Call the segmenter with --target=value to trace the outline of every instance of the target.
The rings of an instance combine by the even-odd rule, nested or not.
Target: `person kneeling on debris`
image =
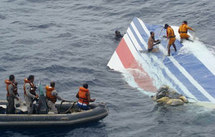
[[[158,104],[165,105],[173,105],[171,106],[178,105],[183,105],[184,103],[188,103],[188,101],[185,96],[182,95],[178,93],[172,89],[167,86],[161,86],[163,87],[159,88],[155,96],[153,96],[153,100],[155,100]]]
[[[77,104],[80,109],[86,110],[90,109],[89,104],[89,102],[94,102],[95,100],[96,99],[91,99],[90,97],[90,93],[88,88],[88,84],[84,84],[82,85],[84,86],[79,88],[79,92],[77,93],[76,97],[79,99]]]
[[[188,38],[190,38],[191,37],[187,34],[189,29],[190,30],[191,30],[195,32],[190,26],[189,28],[187,21],[183,21],[182,25],[179,27],[178,32],[180,35],[181,40],[179,41],[182,43],[184,39],[188,40],[194,42]]]
[[[150,36],[148,40],[148,52],[158,52],[158,48],[154,48],[154,46],[160,43],[160,40],[155,40],[155,38],[154,34],[155,36],[154,32],[150,32]]]
[[[59,96],[58,95],[57,91],[55,89],[55,82],[50,82],[50,86],[47,85],[46,88],[46,100],[49,110],[49,112],[54,112],[56,115],[58,112],[58,111],[56,107],[55,106],[55,102],[58,100],[56,99],[64,101],[64,99],[63,99]]]

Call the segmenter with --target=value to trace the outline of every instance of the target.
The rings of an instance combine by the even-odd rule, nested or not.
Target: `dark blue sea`
[[[105,102],[109,109],[109,115],[104,119],[96,123],[85,124],[72,127],[29,128],[19,129],[7,128],[9,129],[0,129],[0,136],[3,137],[215,137],[215,111],[210,109],[192,104],[176,107],[159,107],[152,101],[150,97],[129,86],[125,80],[121,73],[110,70],[107,66],[107,64],[120,41],[114,39],[114,31],[118,30],[125,33],[134,16],[138,17],[148,24],[163,24],[167,23],[172,25],[179,26],[183,20],[187,20],[190,26],[196,30],[196,35],[200,41],[204,43],[211,52],[215,55],[215,0],[177,0],[179,1],[167,0],[73,0],[2,0],[0,2],[0,99],[6,99],[6,94],[4,81],[10,74],[14,74],[18,83],[18,92],[23,100],[23,80],[31,74],[35,75],[35,83],[41,81],[44,86],[51,81],[55,81],[57,90],[62,97],[68,100],[76,100],[75,96],[78,91],[79,86],[86,82],[88,83],[92,98],[96,98],[96,102]]]

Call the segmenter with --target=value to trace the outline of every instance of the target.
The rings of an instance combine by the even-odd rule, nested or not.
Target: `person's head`
[[[165,24],[164,27],[164,29],[167,29],[169,25],[167,24]]]
[[[187,21],[183,21],[184,24],[187,24]]]
[[[116,30],[115,33],[116,36],[120,35],[120,31]]]
[[[88,89],[88,84],[86,83],[84,83],[83,86],[85,89]]]
[[[29,75],[28,80],[32,82],[34,81],[34,75]]]
[[[15,76],[14,75],[10,75],[9,78],[10,81],[14,81],[15,80]]]
[[[150,34],[153,38],[154,36],[154,32],[151,31]]]
[[[54,88],[55,86],[55,82],[51,81],[53,82],[50,82],[50,86]]]

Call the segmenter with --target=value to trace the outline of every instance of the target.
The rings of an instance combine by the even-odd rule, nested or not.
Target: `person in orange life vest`
[[[187,25],[187,21],[183,21],[182,25],[179,27],[178,32],[180,35],[181,40],[179,41],[182,43],[184,39],[191,41],[193,41],[188,38],[191,37],[187,34],[188,30],[188,29],[194,31],[192,28]]]
[[[28,113],[29,114],[33,114],[33,102],[36,98],[37,100],[39,96],[36,94],[36,87],[33,82],[34,82],[34,75],[31,75],[27,78],[29,79],[24,79],[24,88],[23,86],[24,90],[24,98],[26,102]]]
[[[148,40],[148,52],[158,52],[158,48],[153,48],[154,46],[160,43],[160,40],[155,40],[154,36],[154,32],[150,32],[150,36]]]
[[[79,88],[79,92],[77,93],[76,97],[79,99],[77,104],[79,108],[84,109],[82,110],[86,110],[90,109],[89,104],[89,102],[94,102],[95,100],[96,99],[91,99],[90,94],[88,87],[88,83],[87,85],[86,83],[82,85],[84,86]]]
[[[7,95],[7,100],[8,102],[6,112],[8,114],[13,114],[15,113],[14,100],[15,99],[19,100],[20,99],[16,96],[18,96],[17,87],[17,82],[15,81],[15,77],[14,75],[10,75],[9,77],[9,81],[8,79],[5,80]]]
[[[55,102],[58,100],[56,99],[64,101],[64,99],[63,99],[59,96],[58,95],[57,91],[55,89],[55,82],[50,82],[50,86],[47,85],[46,88],[46,101],[50,112],[54,112],[56,115],[58,112],[58,111],[56,107],[55,106]]]
[[[175,37],[174,30],[171,28],[172,27],[167,24],[165,24],[164,27],[164,29],[166,29],[167,36],[162,36],[164,37],[168,39],[169,39],[168,46],[167,44],[168,52],[168,56],[170,56],[170,48],[172,44],[175,50],[175,53],[177,51],[176,47],[174,41],[175,43],[176,38]]]

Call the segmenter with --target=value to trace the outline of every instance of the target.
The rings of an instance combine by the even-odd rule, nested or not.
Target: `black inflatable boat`
[[[0,126],[12,126],[16,127],[23,126],[46,126],[53,125],[51,126],[70,125],[74,125],[78,124],[91,122],[98,121],[104,118],[108,115],[108,110],[105,104],[103,103],[98,103],[90,104],[91,109],[85,111],[78,109],[75,102],[66,102],[62,103],[58,102],[56,104],[59,114],[48,113],[46,114],[26,114],[28,113],[21,111],[17,111],[21,114],[6,114],[6,109],[7,101],[3,100],[0,100]]]

